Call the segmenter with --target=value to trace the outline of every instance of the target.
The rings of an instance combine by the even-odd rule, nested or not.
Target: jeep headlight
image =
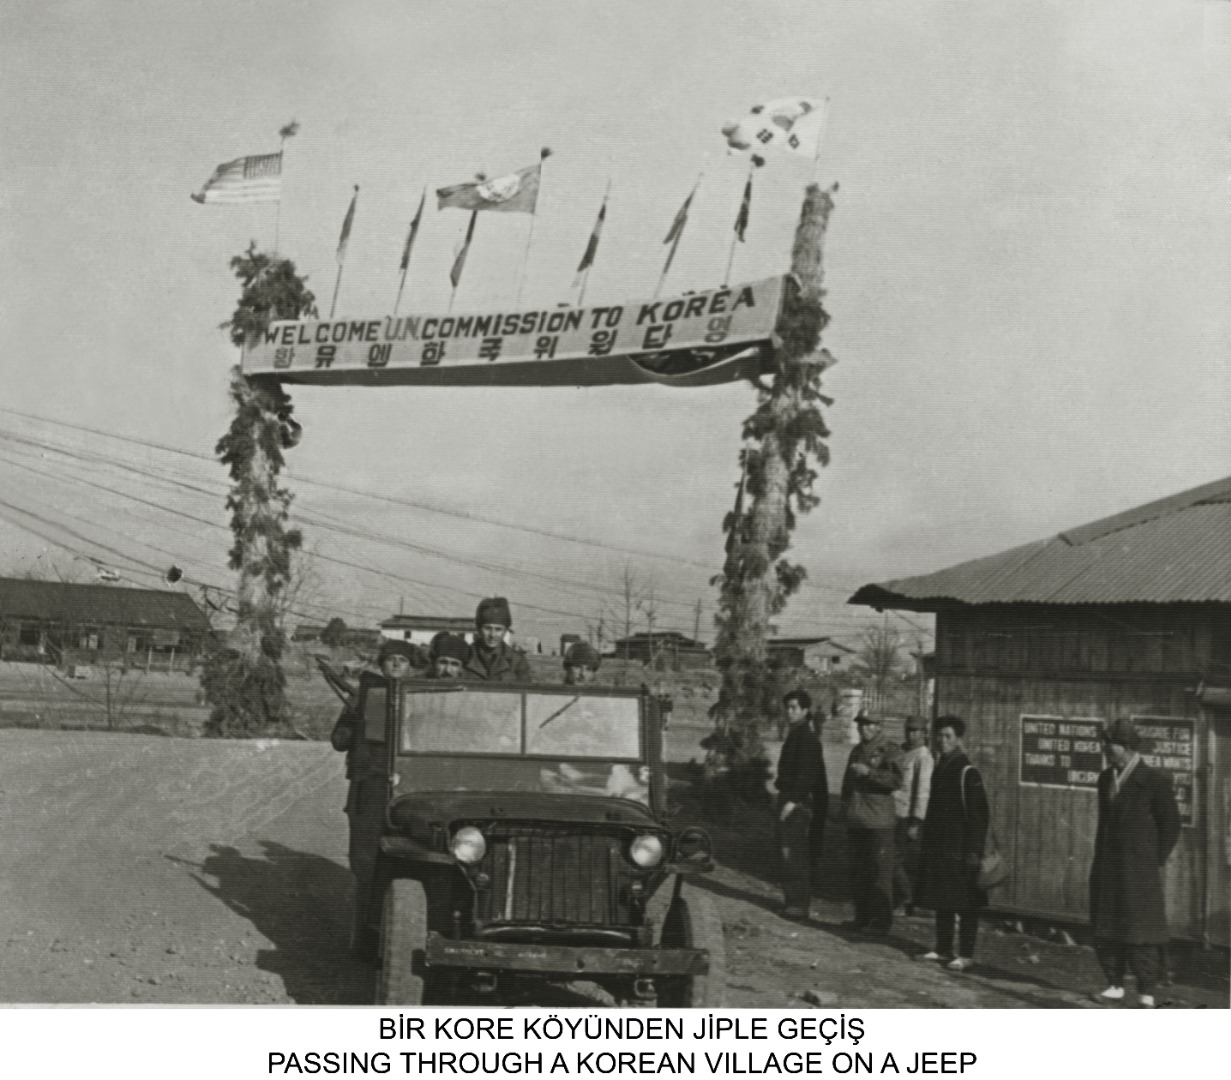
[[[451,854],[460,862],[470,865],[476,864],[484,857],[486,850],[486,841],[481,831],[477,828],[470,826],[466,826],[454,833],[450,845]]]
[[[648,870],[658,865],[664,859],[665,849],[662,841],[657,835],[649,834],[643,834],[636,837],[632,842],[629,849],[629,859],[640,868]]]

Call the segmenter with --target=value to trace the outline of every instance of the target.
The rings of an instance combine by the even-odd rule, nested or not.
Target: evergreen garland
[[[281,659],[286,643],[279,604],[291,580],[291,554],[303,544],[301,532],[287,527],[292,494],[277,482],[285,463],[283,454],[300,440],[300,427],[293,417],[293,403],[280,384],[250,381],[237,366],[232,373],[230,395],[236,410],[228,431],[221,437],[214,451],[229,471],[232,484],[227,500],[234,540],[229,553],[229,566],[239,574],[237,621],[231,647],[215,649],[207,659],[200,681],[211,710],[205,733],[217,736],[261,734],[286,724],[288,716]],[[261,333],[272,320],[316,316],[315,298],[291,261],[257,251],[253,242],[244,254],[233,258],[230,264],[242,286],[241,298],[231,319],[223,325],[234,344],[242,346],[249,337]]]
[[[727,552],[723,572],[712,580],[720,588],[715,651],[723,679],[718,700],[711,711],[716,730],[704,740],[709,771],[747,782],[750,790],[762,790],[766,765],[761,734],[762,720],[777,711],[778,688],[767,663],[766,640],[773,630],[771,619],[781,613],[806,578],[806,568],[786,559],[798,518],[820,503],[814,491],[817,469],[829,463],[828,430],[821,407],[833,404],[821,391],[821,374],[835,362],[820,340],[830,319],[823,305],[821,250],[836,187],[823,191],[815,183],[808,188],[795,239],[792,264],[776,332],[777,369],[770,383],[757,382],[757,409],[743,422],[742,474],[735,506],[723,521]]]

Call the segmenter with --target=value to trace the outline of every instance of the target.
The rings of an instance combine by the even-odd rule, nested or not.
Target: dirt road
[[[0,1001],[46,1003],[342,1004],[371,1002],[372,971],[345,955],[349,878],[345,865],[342,762],[324,743],[212,742],[136,735],[0,729]],[[959,978],[909,958],[928,938],[924,919],[903,920],[893,937],[873,942],[851,938],[838,928],[846,909],[838,899],[821,902],[814,922],[803,927],[777,918],[777,891],[766,868],[759,823],[732,826],[758,854],[728,861],[707,884],[719,904],[727,939],[730,1006],[957,1007],[1074,1006],[1099,981],[1091,954],[1022,935],[988,934],[988,966]],[[1208,1003],[1227,1005],[1216,988]]]

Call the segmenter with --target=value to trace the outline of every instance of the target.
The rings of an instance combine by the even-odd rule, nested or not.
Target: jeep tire
[[[710,957],[708,974],[664,978],[659,980],[658,1005],[664,1007],[680,1007],[715,1008],[724,1006],[726,993],[725,950],[722,926],[711,896],[691,888],[673,899],[662,926],[661,945],[665,948],[706,948]]]
[[[390,883],[385,894],[381,930],[381,968],[377,977],[376,1003],[384,1005],[416,1005],[423,1003],[425,984],[424,961],[427,933],[427,902],[424,887],[418,880],[396,879]]]

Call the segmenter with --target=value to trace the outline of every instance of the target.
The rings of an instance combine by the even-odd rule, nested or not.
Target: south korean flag
[[[785,98],[754,106],[743,119],[725,124],[722,131],[727,140],[729,153],[750,153],[755,164],[763,165],[768,157],[784,154],[813,159],[817,156],[827,105],[825,99]]]

